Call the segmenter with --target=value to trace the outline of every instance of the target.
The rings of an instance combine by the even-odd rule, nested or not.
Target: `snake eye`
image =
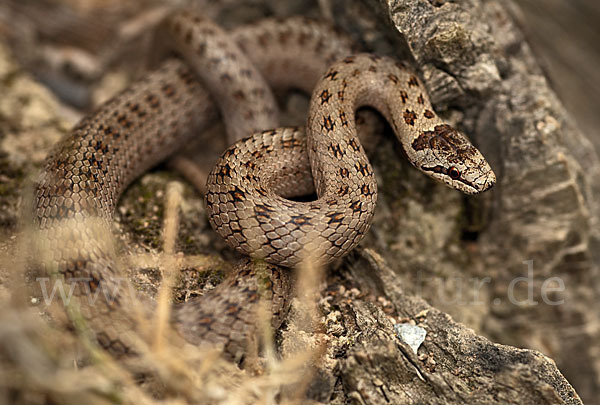
[[[460,179],[460,171],[455,167],[453,166],[448,169],[447,173],[452,179],[457,180],[459,177]]]

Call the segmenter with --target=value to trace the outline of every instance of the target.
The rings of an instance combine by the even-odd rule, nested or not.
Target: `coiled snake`
[[[374,174],[356,134],[354,111],[365,104],[378,109],[393,127],[411,163],[429,176],[467,193],[486,191],[496,179],[487,162],[465,137],[437,117],[417,76],[392,59],[363,54],[348,56],[352,49],[344,36],[322,24],[303,19],[271,20],[234,30],[229,36],[193,11],[181,11],[170,16],[163,26],[169,47],[175,47],[210,90],[205,91],[194,72],[178,59],[170,59],[80,122],[48,158],[36,188],[35,211],[37,257],[43,270],[76,287],[73,297],[101,345],[117,355],[135,352],[138,316],[133,315],[134,299],[126,288],[109,234],[116,202],[126,186],[147,169],[165,159],[217,118],[212,96],[219,105],[231,142],[238,141],[223,154],[210,176],[206,198],[211,224],[230,244],[242,252],[282,266],[293,266],[310,253],[325,263],[346,253],[358,243],[370,226],[377,195]],[[258,288],[253,268],[246,259],[212,295],[174,307],[173,324],[190,343],[221,343],[229,356],[239,360],[254,329],[254,314],[247,303],[258,301]],[[308,92],[317,84],[312,96],[306,134],[299,128],[277,129],[277,107],[263,76],[275,87],[296,86]],[[287,273],[267,264],[265,272],[275,327],[281,320],[290,291]],[[297,202],[283,198],[311,193],[316,188],[317,201]]]

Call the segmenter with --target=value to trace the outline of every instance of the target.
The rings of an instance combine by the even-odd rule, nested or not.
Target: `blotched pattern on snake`
[[[35,212],[38,257],[44,270],[76,285],[75,300],[101,345],[118,355],[135,352],[137,320],[111,240],[98,235],[109,235],[115,206],[122,191],[139,175],[174,152],[192,137],[213,122],[217,114],[211,99],[218,99],[224,121],[231,115],[227,130],[231,141],[277,125],[277,108],[261,73],[273,86],[294,86],[310,91],[330,63],[352,53],[346,38],[324,25],[299,18],[286,21],[270,20],[234,30],[230,39],[215,26],[191,10],[174,13],[162,28],[175,38],[167,42],[180,51],[209,89],[207,93],[185,63],[175,59],[165,61],[155,70],[81,121],[48,159],[36,189]],[[307,136],[299,129],[281,129],[265,131],[241,141],[227,150],[212,173],[207,196],[212,224],[234,247],[275,264],[294,265],[301,259],[308,245],[326,261],[338,257],[357,244],[369,227],[376,199],[376,186],[370,165],[355,134],[354,110],[362,105],[372,105],[384,114],[399,137],[412,163],[427,174],[469,193],[484,191],[494,183],[494,174],[480,153],[459,133],[437,118],[417,77],[391,59],[357,54],[334,64],[320,81],[312,97]],[[239,359],[255,326],[251,304],[259,299],[254,267],[246,259],[237,268],[236,273],[210,296],[174,307],[173,324],[192,343],[222,343],[228,356]],[[267,264],[259,276],[271,299],[275,327],[280,322],[290,292],[286,272]],[[282,198],[312,192],[314,178],[318,201],[298,204]],[[236,49],[235,41],[252,61]],[[92,304],[88,299],[92,293],[96,298]],[[321,250],[313,248],[316,240]]]

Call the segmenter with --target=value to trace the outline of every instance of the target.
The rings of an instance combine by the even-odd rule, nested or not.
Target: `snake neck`
[[[156,35],[156,44],[159,49],[156,53],[160,56],[161,48],[179,54],[192,69],[218,105],[226,127],[228,142],[232,143],[250,135],[255,132],[278,126],[279,120],[278,106],[268,84],[263,76],[247,55],[240,51],[234,39],[216,24],[196,12],[186,9],[175,12],[161,24]]]
[[[314,151],[327,150],[332,160],[344,160],[344,151],[348,148],[360,148],[356,133],[355,112],[358,108],[365,106],[373,107],[384,115],[403,147],[410,162],[425,174],[467,194],[475,194],[489,189],[495,183],[495,175],[484,157],[471,143],[465,135],[443,122],[433,110],[424,87],[416,75],[401,64],[390,58],[366,54],[360,54],[347,57],[333,65],[318,83],[311,100],[311,112],[308,119],[309,127],[312,131],[308,139],[310,157],[318,193],[328,192],[335,185],[322,179],[340,177],[332,165],[322,164]],[[356,161],[360,171],[371,176],[367,161]],[[338,144],[332,143],[332,138],[341,140]]]

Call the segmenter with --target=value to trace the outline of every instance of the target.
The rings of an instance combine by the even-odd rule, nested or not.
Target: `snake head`
[[[476,194],[487,190],[495,184],[496,178],[494,173],[489,164],[478,149],[471,144],[467,137],[447,124],[435,125],[432,131],[424,131],[411,143],[411,152],[415,157],[414,162],[421,162],[416,166],[429,176],[467,194]]]

